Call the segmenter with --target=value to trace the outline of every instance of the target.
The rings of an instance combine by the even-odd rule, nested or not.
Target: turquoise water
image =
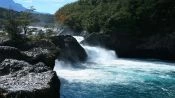
[[[57,73],[61,80],[61,98],[175,98],[175,63],[168,63],[156,61],[146,61],[136,60],[118,59],[114,51],[105,49],[100,47],[94,47],[85,45],[81,45],[86,51],[88,55],[88,59],[86,63],[73,65],[60,61],[56,61],[56,65],[55,69]],[[84,38],[76,35],[77,42],[81,42]],[[77,67],[71,67],[75,65]]]
[[[147,61],[131,60],[119,59],[115,59],[117,60],[103,61],[94,63],[90,62],[85,63],[80,65],[85,67],[77,68],[72,68],[71,65],[67,64],[63,64],[63,62],[56,62],[56,66],[55,70],[56,70],[58,75],[61,79],[62,86],[61,87],[61,98],[175,98],[175,64],[171,63],[158,62],[152,61],[149,62]]]

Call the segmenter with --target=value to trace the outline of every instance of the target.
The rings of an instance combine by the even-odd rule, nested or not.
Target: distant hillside
[[[34,13],[32,13],[33,20],[34,20],[32,24],[35,25],[44,26],[45,25],[49,25],[54,23],[54,16],[49,14]],[[4,25],[3,24],[3,21],[7,19],[9,14],[9,12],[14,13],[12,14],[16,16],[13,17],[18,16],[19,16],[20,12],[15,11],[2,8],[0,8],[0,14],[1,12],[0,17],[0,26]]]
[[[0,0],[0,7],[2,8],[11,9],[17,11],[25,11],[27,9],[24,7],[20,4],[16,3],[12,0]]]

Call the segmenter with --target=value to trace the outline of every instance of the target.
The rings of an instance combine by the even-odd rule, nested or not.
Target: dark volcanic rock
[[[93,46],[103,46],[107,47],[113,45],[113,44],[110,39],[110,36],[106,34],[102,34],[92,33],[93,34],[89,34],[86,38],[85,36],[85,40],[84,40],[80,43],[84,44],[88,45],[86,44]]]
[[[0,46],[0,62],[1,62],[6,59],[10,59],[23,60],[28,62],[32,64],[35,64],[39,62],[43,62],[45,65],[53,69],[55,64],[55,59],[57,58],[57,54],[58,54],[57,50],[53,50],[53,51],[47,49],[39,48],[34,48],[30,50],[23,52],[22,52],[18,49],[13,47],[7,46]]]
[[[59,54],[59,50],[56,46],[55,44],[48,40],[32,41],[27,40],[25,41],[19,41],[11,40],[7,39],[7,40],[3,39],[0,43],[0,98],[52,98],[59,98],[60,82],[56,74],[57,73],[51,70],[53,69],[55,64],[55,60]]]
[[[81,43],[95,46],[102,46],[111,49],[115,50],[118,56],[124,58],[146,58],[150,59],[151,58],[167,60],[175,60],[175,50],[174,52],[175,46],[175,33],[171,34],[165,34],[164,36],[158,35],[154,35],[147,38],[146,37],[142,38],[135,37],[123,33],[123,35],[111,34],[112,35],[106,34],[94,33],[90,35]]]
[[[76,39],[71,36],[57,36],[51,38],[47,40],[35,41],[37,42],[31,41],[24,41],[24,43],[18,42],[20,43],[10,40],[5,40],[0,42],[0,98],[59,98],[60,82],[56,74],[52,69],[54,68],[55,63],[55,59],[60,58],[58,59],[69,61],[73,63],[86,60],[87,56],[86,52],[76,40]]]
[[[59,50],[56,46],[55,44],[48,40],[42,40],[38,41],[34,41],[28,42],[26,44],[26,48],[24,52],[22,52],[28,56],[29,57],[33,59],[27,60],[33,64],[38,63],[36,62],[41,62],[45,63],[45,64],[53,69],[55,64],[55,59],[57,59],[57,57],[59,54]]]
[[[16,40],[18,39],[14,40],[13,40],[7,37],[1,37],[0,40],[0,46],[9,46],[17,48],[21,50],[24,50],[29,48],[28,45],[28,43],[26,43],[30,40],[24,37],[21,37],[23,38]]]
[[[28,61],[32,63],[43,62],[44,63],[49,67],[53,69],[55,64],[55,59],[57,58],[58,52],[57,50],[53,50],[53,51],[47,49],[41,48],[34,48],[32,49],[24,52],[24,55],[25,53],[28,57],[33,58]]]
[[[31,65],[28,63],[27,62],[10,59],[7,59],[1,63],[0,66],[0,98],[59,98],[59,92],[60,82],[55,72],[51,70],[50,69],[50,68],[45,66],[43,63],[39,63],[35,65]]]
[[[32,41],[27,42],[25,47],[28,48],[24,50],[27,50],[35,48],[39,48],[37,47],[51,50],[56,49],[56,48],[55,44],[50,41],[45,39],[46,40]]]
[[[0,46],[0,62],[4,60],[5,59],[14,59],[23,60],[27,59],[27,56],[26,56],[20,52],[20,50],[16,48],[8,46]]]
[[[73,62],[73,63],[81,61],[85,61],[87,57],[87,55],[83,47],[79,44],[75,38],[69,35],[59,35],[61,36],[52,37],[51,39],[52,41],[56,46],[60,48],[60,54],[59,59],[65,60],[68,61]]]
[[[14,47],[21,50],[22,52],[23,50],[25,55],[26,54],[29,59],[27,59],[27,60],[23,58],[22,60],[24,60],[33,64],[37,62],[44,62],[44,63],[52,68],[54,67],[54,62],[53,61],[57,58],[68,61],[74,62],[85,61],[87,57],[87,55],[85,51],[81,46],[76,40],[76,39],[69,35],[61,35],[59,36],[55,36],[44,40],[34,41],[30,41],[29,39],[25,39],[24,37],[24,40],[16,41],[8,39],[8,40],[3,39],[0,43],[0,46],[7,46]],[[15,57],[14,59],[16,59]]]
[[[17,48],[21,50],[22,51],[26,51],[31,49],[41,47],[39,48],[50,49],[55,49],[56,48],[55,44],[54,44],[50,41],[47,39],[46,39],[35,41],[30,40],[26,38],[20,39],[22,40],[19,40],[15,41],[17,40],[12,40],[7,37],[8,38],[2,37],[0,37],[0,46],[8,46]]]

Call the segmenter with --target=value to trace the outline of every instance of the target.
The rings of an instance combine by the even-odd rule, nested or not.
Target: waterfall
[[[80,36],[73,36],[79,43],[84,40],[84,37]]]
[[[175,85],[174,87],[175,81],[175,68],[174,63],[168,63],[157,61],[149,61],[133,60],[117,58],[117,57],[114,51],[105,49],[105,48],[93,46],[83,45],[82,46],[86,51],[88,55],[88,59],[87,62],[77,64],[80,66],[85,66],[85,68],[79,68],[71,67],[71,65],[66,62],[60,61],[56,61],[56,66],[54,70],[56,71],[61,80],[61,98],[175,98]],[[75,36],[75,37],[79,43],[85,38],[79,36]]]
[[[102,63],[104,63],[112,61],[117,59],[117,54],[116,56],[115,51],[111,50],[108,50],[104,48],[97,46],[96,47],[94,46],[82,45],[81,43],[81,45],[85,50],[87,52],[88,58],[87,62]],[[84,37],[78,36],[74,36],[74,37],[79,43],[84,40]]]

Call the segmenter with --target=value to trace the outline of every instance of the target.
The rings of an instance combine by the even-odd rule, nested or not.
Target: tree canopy
[[[140,34],[145,36],[147,35],[151,35],[156,33],[173,32],[175,31],[174,24],[175,26],[175,4],[174,0],[79,0],[79,1],[72,3],[66,5],[57,11],[55,15],[57,20],[58,21],[63,24],[66,25],[70,26],[73,30],[80,31],[85,30],[91,33],[94,32],[101,32],[108,33],[121,32],[130,33],[135,34],[133,33]]]

